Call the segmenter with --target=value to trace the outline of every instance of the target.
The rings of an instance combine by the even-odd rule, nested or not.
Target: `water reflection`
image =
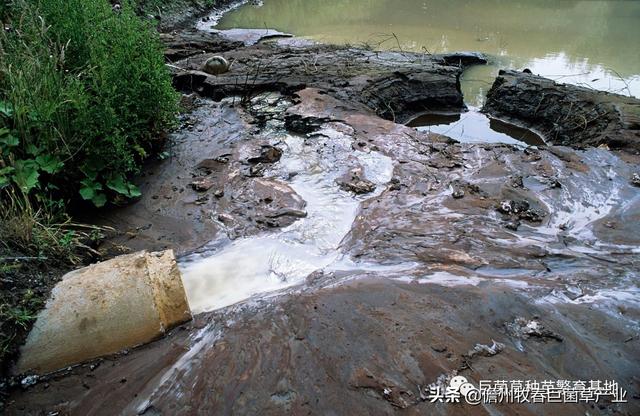
[[[537,134],[529,130],[495,119],[491,119],[479,112],[478,108],[470,108],[470,112],[459,114],[427,114],[418,116],[406,124],[411,127],[415,127],[419,130],[441,134],[466,143],[503,143],[519,145],[529,145],[536,146],[545,144],[544,140]]]
[[[473,0],[265,0],[263,6],[247,5],[225,15],[218,24],[219,28],[244,27],[264,28],[266,26],[331,43],[364,43],[382,49],[401,49],[435,53],[466,50],[481,51],[492,55],[494,62],[487,68],[477,68],[465,76],[464,92],[470,105],[480,106],[486,91],[500,68],[530,69],[535,73],[565,82],[585,85],[593,88],[640,96],[640,51],[638,47],[640,36],[640,2],[630,1]]]

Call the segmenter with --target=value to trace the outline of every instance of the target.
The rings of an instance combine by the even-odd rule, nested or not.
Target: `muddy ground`
[[[165,36],[174,69],[176,86],[189,96],[184,101],[194,109],[171,139],[170,157],[150,168],[140,182],[144,197],[136,204],[110,213],[100,220],[127,230],[110,244],[152,249],[170,247],[182,254],[198,251],[213,253],[233,239],[274,232],[306,216],[306,203],[289,185],[296,172],[277,169],[288,148],[271,134],[274,122],[289,134],[301,135],[310,150],[319,152],[337,136],[351,140],[353,154],[378,152],[394,160],[393,177],[376,196],[365,200],[340,248],[349,262],[310,274],[303,284],[196,317],[160,341],[41,379],[35,386],[14,390],[7,414],[324,414],[640,414],[638,251],[640,244],[640,190],[633,176],[638,173],[637,122],[619,123],[610,109],[579,130],[570,116],[556,119],[558,135],[546,135],[549,145],[536,148],[493,144],[464,144],[443,136],[422,133],[398,123],[422,112],[465,111],[458,80],[465,64],[480,63],[480,57],[386,53],[297,43],[289,39],[247,45],[219,34],[189,32]],[[475,384],[482,380],[616,380],[627,392],[627,403],[567,404],[432,404],[426,397],[430,385],[444,384],[455,375],[463,375]],[[530,102],[533,92],[499,91],[529,75],[503,74],[504,82],[496,82],[485,111],[548,134],[539,110],[517,113],[518,99]],[[343,166],[345,183],[336,183],[336,192],[369,192],[367,170]],[[214,77],[198,71],[204,59],[218,52],[235,61],[229,73]],[[552,85],[549,91],[570,97],[588,113],[598,94]],[[639,101],[625,98],[625,105],[637,106]]]

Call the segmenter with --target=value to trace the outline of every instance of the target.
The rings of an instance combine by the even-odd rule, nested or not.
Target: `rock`
[[[218,220],[225,224],[231,224],[234,222],[234,218],[231,216],[227,214],[219,214],[218,216]]]
[[[515,175],[510,178],[510,185],[515,188],[524,188],[523,179],[524,178],[520,175]]]
[[[307,212],[305,210],[285,208],[272,212],[264,213],[265,218],[278,218],[284,216],[289,216],[299,218],[304,218],[307,216]]]
[[[282,150],[276,147],[269,145],[264,145],[260,147],[259,154],[248,158],[247,161],[252,164],[265,163],[269,164],[279,161],[282,155]]]
[[[538,210],[531,208],[528,202],[524,200],[517,201],[511,200],[502,200],[497,208],[498,211],[506,215],[509,215],[518,219],[534,222],[540,222],[545,215],[544,213]]]
[[[463,180],[457,179],[451,182],[452,196],[455,199],[459,199],[463,198],[466,194],[483,197],[486,194],[476,185]]]
[[[506,348],[504,344],[492,340],[492,345],[490,346],[482,344],[476,344],[473,349],[466,353],[466,357],[471,359],[477,356],[481,356],[490,357],[496,355]]]
[[[516,317],[513,322],[505,323],[505,326],[509,334],[515,337],[523,339],[527,339],[532,337],[536,337],[542,339],[554,339],[559,342],[563,341],[562,337],[552,331],[546,329],[537,319],[528,320],[522,317]]]
[[[452,197],[455,199],[459,199],[463,198],[465,194],[463,189],[455,189],[452,193]]]
[[[179,105],[182,110],[186,112],[194,111],[195,107],[196,109],[198,96],[196,94],[192,93],[193,94],[182,94],[180,98]]]
[[[206,178],[200,178],[196,180],[195,180],[190,184],[193,189],[198,192],[205,192],[207,191],[215,185],[214,181],[210,178],[204,177]]]
[[[372,192],[376,189],[376,185],[370,181],[363,179],[345,183],[341,183],[340,186],[343,190],[350,191],[356,194],[366,194]]]
[[[503,200],[497,209],[500,212],[504,214],[520,214],[524,212],[529,209],[529,204],[527,201],[523,201]]]
[[[517,231],[520,225],[520,221],[518,220],[515,220],[511,221],[507,221],[505,224],[505,228],[506,228],[513,231]]]
[[[170,62],[175,62],[204,52],[209,53],[219,53],[234,49],[243,46],[243,43],[238,41],[232,41],[217,34],[208,33],[200,31],[181,31],[179,34],[175,33],[162,33],[160,37],[165,46],[165,57]]]
[[[266,168],[262,163],[258,163],[258,164],[251,166],[248,171],[248,176],[251,177],[262,177]]]
[[[20,383],[23,388],[27,388],[34,385],[38,382],[40,376],[36,375],[31,375],[22,379]]]
[[[391,191],[397,191],[401,190],[402,186],[401,183],[397,182],[391,182],[391,184],[388,189]]]
[[[13,371],[14,375],[29,372],[43,374],[85,361],[113,353],[148,342],[163,335],[170,329],[191,319],[191,313],[172,249],[167,251],[150,253],[145,251],[118,257],[67,273],[55,287],[45,307],[40,313],[21,351],[19,360]]]
[[[285,126],[289,131],[301,134],[309,134],[315,132],[321,128],[322,124],[330,120],[325,118],[315,117],[306,117],[296,114],[287,114],[285,118]]]
[[[519,217],[522,221],[523,220],[531,222],[541,222],[545,215],[545,213],[539,210],[533,209],[528,209],[520,214]]]
[[[589,146],[614,150],[621,149],[632,153],[640,151],[640,103],[639,99],[572,85],[558,84],[552,80],[526,73],[508,70],[500,72],[489,92],[482,111],[490,115],[539,132],[554,144],[583,148]]]
[[[523,160],[533,162],[538,161],[542,159],[542,157],[539,151],[535,149],[531,148],[525,148],[523,152],[525,156],[524,158],[523,156]]]
[[[205,195],[195,200],[194,203],[196,205],[203,205],[209,202],[209,196],[207,195]]]
[[[362,104],[386,119],[404,122],[426,107],[433,111],[459,111],[465,108],[462,95],[459,89],[459,78],[463,70],[459,64],[481,63],[485,61],[474,58],[449,55],[427,55],[419,53],[408,53],[384,52],[331,45],[308,45],[295,48],[295,53],[289,46],[265,43],[243,48],[231,48],[224,56],[229,61],[234,60],[234,70],[210,76],[202,71],[207,60],[215,56],[211,54],[196,55],[173,63],[184,70],[174,71],[174,87],[185,92],[194,92],[217,100],[231,96],[247,96],[259,91],[279,91],[289,96],[305,87],[319,88],[330,95],[346,102]],[[310,129],[300,120],[289,119],[289,124],[300,129]],[[178,34],[171,38],[172,44],[180,43]],[[247,82],[247,74],[254,74]]]
[[[447,351],[447,346],[438,344],[431,346],[432,350],[439,353],[443,353]]]
[[[228,72],[233,62],[226,61],[228,60],[221,56],[212,56],[206,60],[201,69],[202,71],[212,75],[219,75]]]
[[[286,226],[307,215],[305,208],[306,202],[285,182],[270,178],[252,178],[236,187],[226,189],[228,198],[220,201],[220,206],[227,209],[234,218],[249,219],[251,225],[261,229]],[[233,224],[239,234],[245,234],[248,224]],[[229,201],[233,201],[233,206],[228,206]]]
[[[474,65],[482,65],[487,64],[486,58],[483,54],[476,52],[456,52],[448,54],[442,56],[442,60],[448,65],[456,65],[462,67],[466,67]]]
[[[266,39],[283,38],[290,38],[294,36],[291,34],[281,32],[271,29],[259,29],[233,28],[235,29],[219,30],[213,30],[212,32],[224,38],[234,42],[239,42],[246,46],[252,46]]]
[[[337,179],[336,182],[340,187],[342,189],[348,192],[352,192],[356,194],[366,194],[372,192],[376,189],[376,185],[372,182],[368,180],[361,177],[361,169],[356,169],[358,170],[353,170],[349,173],[341,178]]]
[[[636,173],[635,172],[632,176],[631,180],[631,184],[635,186],[640,187],[640,174]]]

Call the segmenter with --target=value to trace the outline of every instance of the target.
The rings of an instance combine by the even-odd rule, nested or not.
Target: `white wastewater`
[[[276,233],[239,239],[217,252],[190,256],[180,262],[186,292],[192,311],[198,313],[217,309],[234,304],[258,294],[282,289],[301,283],[311,273],[324,268],[341,259],[340,244],[349,231],[356,217],[361,200],[378,195],[392,176],[393,164],[391,159],[379,153],[353,152],[351,148],[352,140],[347,134],[328,128],[310,138],[305,138],[281,133],[279,138],[285,145],[283,157],[273,173],[281,177],[287,177],[292,173],[296,173],[289,185],[306,201],[307,216]],[[364,167],[364,176],[378,186],[375,192],[358,198],[341,190],[335,181],[352,165]]]

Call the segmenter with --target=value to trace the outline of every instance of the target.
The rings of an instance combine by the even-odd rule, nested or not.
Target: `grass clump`
[[[118,12],[105,0],[16,0],[11,6],[7,28],[0,37],[0,143],[2,150],[0,165],[0,186],[17,185],[25,194],[50,200],[54,197],[72,198],[77,195],[102,207],[107,201],[139,196],[139,190],[127,180],[130,175],[137,172],[142,161],[160,145],[159,132],[171,125],[175,115],[177,97],[164,64],[162,48],[152,22],[136,16],[132,3],[124,2]]]
[[[103,237],[103,233],[111,230],[105,228],[76,224],[58,212],[53,212],[43,207],[36,208],[20,190],[6,189],[2,191],[3,205],[0,214],[0,300],[0,379],[7,370],[9,358],[16,355],[19,346],[25,338],[38,313],[48,296],[49,292],[65,272],[89,258],[98,254],[93,248]],[[0,388],[0,402],[2,402],[2,392]]]
[[[51,289],[65,272],[91,258],[95,244],[104,230],[72,223],[68,215],[69,207],[89,203],[99,207],[109,202],[119,203],[138,196],[141,192],[129,181],[139,170],[145,158],[157,151],[163,143],[163,132],[174,124],[178,95],[172,88],[170,75],[164,63],[163,49],[153,20],[137,16],[133,2],[121,1],[121,7],[114,10],[108,0],[14,0],[0,3],[0,18],[4,27],[0,30],[0,377],[17,350]]]

